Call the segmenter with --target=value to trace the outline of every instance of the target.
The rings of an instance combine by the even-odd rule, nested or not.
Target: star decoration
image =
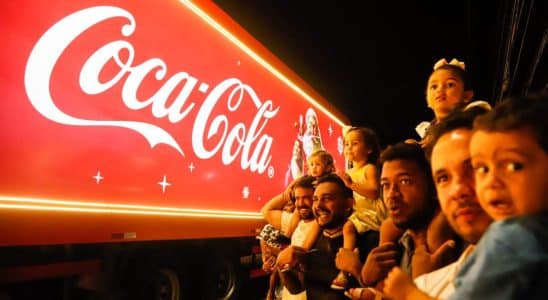
[[[99,184],[99,182],[103,179],[105,178],[101,176],[100,172],[99,170],[95,176],[93,176],[91,177],[95,179],[97,184]]]
[[[249,197],[250,192],[249,187],[245,186],[244,185],[242,192],[243,198],[246,199]]]
[[[163,178],[164,179],[160,182],[157,183],[162,186],[162,193],[166,193],[165,192],[166,187],[171,185],[172,184],[167,181],[166,175],[164,175]]]

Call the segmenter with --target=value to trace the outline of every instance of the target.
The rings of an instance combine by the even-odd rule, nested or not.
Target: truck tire
[[[141,266],[136,269],[134,274],[127,274],[126,289],[129,296],[128,299],[141,300],[184,300],[193,299],[190,295],[189,285],[187,279],[185,271],[177,265],[157,264],[158,265]]]
[[[237,258],[227,256],[209,260],[204,271],[202,283],[202,295],[204,300],[229,300],[238,299],[242,287],[246,279],[239,262]]]

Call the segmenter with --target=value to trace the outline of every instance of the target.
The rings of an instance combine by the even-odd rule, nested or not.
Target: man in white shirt
[[[291,245],[302,247],[307,235],[312,228],[312,224],[316,222],[312,211],[312,207],[314,191],[314,184],[316,177],[306,175],[295,180],[291,187],[292,195],[295,205],[295,213],[299,214],[300,221],[291,236]],[[284,227],[284,213],[281,209],[287,200],[282,196],[280,195],[269,201],[263,208],[263,215],[268,222],[275,224],[280,222],[283,231],[287,231]],[[282,293],[282,300],[306,300],[306,291],[294,295],[289,293],[284,286]]]

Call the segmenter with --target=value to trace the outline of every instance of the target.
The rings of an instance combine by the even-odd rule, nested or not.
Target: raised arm
[[[379,199],[379,182],[377,176],[377,169],[373,164],[368,164],[365,168],[365,183],[363,184],[356,183],[352,183],[351,188],[357,193],[366,197],[370,199]]]
[[[283,210],[283,208],[287,202],[291,200],[291,195],[292,185],[289,185],[284,192],[280,194],[275,196],[271,199],[262,207],[261,212],[266,221],[278,230],[282,230],[281,226],[281,222]]]

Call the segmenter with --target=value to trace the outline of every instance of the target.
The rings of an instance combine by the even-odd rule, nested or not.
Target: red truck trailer
[[[294,178],[306,173],[305,158],[316,149],[325,149],[333,154],[338,168],[344,169],[342,129],[347,119],[220,9],[209,1],[63,1],[59,0],[39,1],[22,0],[0,2],[0,35],[4,40],[0,56],[0,127],[0,292],[12,297],[36,293],[25,288],[29,283],[60,278],[63,298],[68,299],[74,287],[96,289],[126,299],[185,299],[198,296],[204,299],[233,299],[250,272],[257,231],[264,225],[259,209]]]

